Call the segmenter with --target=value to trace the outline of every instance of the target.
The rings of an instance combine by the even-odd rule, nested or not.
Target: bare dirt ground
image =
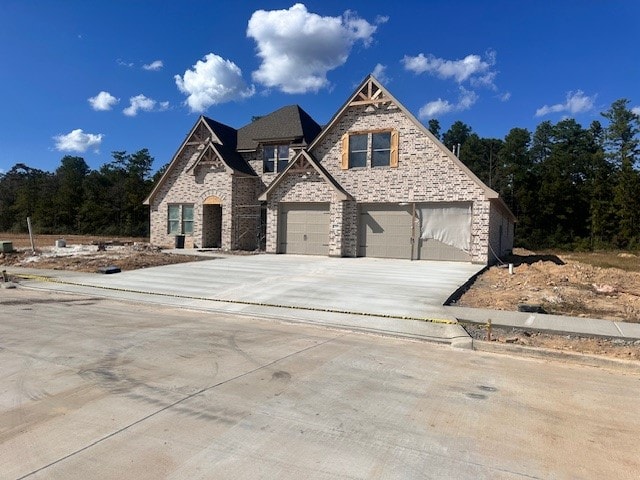
[[[551,253],[539,254],[517,248],[505,262],[514,263],[514,273],[510,275],[507,266],[494,266],[485,271],[455,304],[462,306],[517,311],[520,304],[537,304],[547,313],[634,322],[640,322],[640,256],[622,252],[590,253]],[[99,268],[114,265],[124,271],[163,265],[201,260],[207,258],[162,253],[159,248],[151,246],[145,238],[121,238],[69,235],[65,236],[39,235],[35,237],[36,254],[32,252],[29,236],[25,234],[0,233],[0,240],[12,241],[17,253],[0,254],[0,265],[88,272],[96,272]],[[492,341],[602,355],[635,360],[640,360],[640,342],[547,334],[533,331],[498,329],[493,330]],[[478,339],[486,340],[486,329],[481,326],[465,325],[471,336]],[[67,245],[64,249],[55,247],[55,241],[63,237]]]
[[[69,270],[84,272],[95,272],[100,268],[114,265],[125,271],[164,265],[202,260],[207,258],[164,253],[158,248],[150,245],[147,238],[132,238],[67,235],[69,236],[41,235],[35,236],[35,253],[33,253],[28,235],[22,234],[0,233],[0,240],[11,241],[16,252],[7,254],[0,253],[0,265],[25,267],[42,269]],[[66,247],[55,247],[55,241],[63,238],[66,242]]]
[[[640,322],[640,256],[626,252],[565,253],[536,253],[521,249],[515,249],[514,254],[503,261],[514,264],[513,274],[509,273],[508,265],[493,266],[479,276],[467,292],[455,303],[459,306],[517,311],[521,305],[539,306],[545,313],[631,322]],[[634,360],[640,360],[640,341],[586,337],[550,334],[528,330],[493,328],[490,341],[546,348]],[[464,325],[471,336],[481,340],[487,340],[486,326]]]
[[[640,257],[626,252],[540,254],[521,249],[514,249],[514,255],[504,260],[514,265],[512,275],[506,266],[494,266],[484,272],[458,301],[457,305],[469,307],[515,311],[523,304],[540,306],[546,313],[632,322],[640,322]]]

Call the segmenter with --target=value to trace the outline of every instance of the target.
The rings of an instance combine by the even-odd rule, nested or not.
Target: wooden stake
[[[32,251],[33,254],[35,254],[35,246],[33,237],[31,221],[30,217],[27,217],[27,222],[30,239]]]

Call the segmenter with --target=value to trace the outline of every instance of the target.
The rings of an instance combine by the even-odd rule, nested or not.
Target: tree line
[[[465,123],[457,121],[443,134],[437,119],[428,121],[428,129],[448,147],[459,152],[459,158],[485,183],[500,194],[517,218],[515,244],[526,248],[603,249],[611,248],[640,249],[640,173],[637,168],[640,156],[640,117],[630,109],[628,99],[619,99],[601,114],[604,122],[594,120],[586,129],[570,117],[555,123],[544,121],[532,132],[522,128],[514,128],[502,139],[480,137]],[[65,234],[69,233],[121,236],[149,236],[149,211],[143,202],[167,165],[151,176],[153,159],[146,148],[132,154],[122,151],[112,153],[112,161],[93,171],[81,157],[65,156],[54,173],[31,168],[22,162],[0,175],[0,231],[22,232],[26,230],[26,217],[30,217],[38,233]]]
[[[32,168],[23,163],[18,163],[0,177],[0,231],[23,232],[27,229],[26,218],[30,216],[35,232],[43,234],[80,234],[145,237],[149,234],[149,210],[143,203],[161,173],[151,176],[153,159],[146,148],[131,154],[124,151],[112,152],[112,160],[96,170],[91,170],[83,158],[76,156],[64,156],[54,173]]]
[[[586,128],[570,118],[554,123],[544,121],[532,132],[522,128],[512,128],[504,139],[480,138],[467,124],[457,121],[441,136],[438,120],[429,120],[429,128],[446,146],[459,148],[459,158],[485,183],[500,194],[517,218],[515,245],[530,248],[554,248],[587,250],[616,248],[636,250],[640,248],[640,174],[637,167],[640,153],[640,117],[630,109],[628,99],[618,99],[602,115],[605,123],[595,120]]]

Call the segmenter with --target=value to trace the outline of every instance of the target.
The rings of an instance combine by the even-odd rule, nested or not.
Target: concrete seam
[[[317,344],[306,347],[298,351],[289,354],[236,376],[201,389],[155,411],[81,448],[26,474],[15,480],[22,480],[38,473],[44,470],[93,447],[153,417],[201,394],[225,384],[251,374],[280,362],[284,360],[317,347],[323,346],[339,338],[344,335],[340,335],[331,338]]]

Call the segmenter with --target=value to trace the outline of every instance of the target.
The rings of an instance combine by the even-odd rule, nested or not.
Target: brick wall
[[[461,169],[409,118],[398,108],[387,109],[386,105],[370,113],[365,111],[366,106],[357,106],[349,108],[332,129],[311,153],[358,203],[438,202],[473,201],[472,218],[472,261],[483,263],[487,261],[490,207],[483,190]],[[342,137],[345,132],[378,130],[379,129],[396,129],[399,133],[399,160],[397,168],[385,167],[369,167],[341,170],[342,146]],[[352,221],[345,221],[343,228],[344,243],[343,255],[354,255],[357,249],[357,213],[352,206],[349,215]]]
[[[290,202],[301,202],[316,203],[321,202],[331,203],[330,212],[330,255],[341,256],[341,235],[339,230],[333,228],[335,222],[341,223],[341,210],[333,206],[337,201],[335,197],[335,190],[319,175],[315,171],[303,173],[289,173],[278,186],[269,199],[267,209],[267,228],[266,251],[270,253],[277,253],[278,227],[279,204]]]
[[[204,146],[187,145],[175,160],[163,183],[156,193],[150,206],[151,225],[150,240],[152,244],[167,247],[174,246],[174,236],[168,233],[168,204],[194,204],[194,234],[186,235],[185,244],[187,248],[203,246],[203,201],[211,196],[218,196],[222,202],[222,249],[243,248],[254,248],[251,243],[245,240],[238,242],[234,236],[235,230],[233,215],[234,205],[250,203],[249,196],[255,204],[257,178],[230,174],[220,161],[198,166],[187,172]]]

